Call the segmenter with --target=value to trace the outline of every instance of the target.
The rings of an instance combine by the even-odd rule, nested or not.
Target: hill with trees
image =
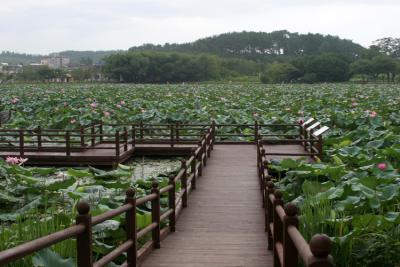
[[[292,33],[285,30],[268,33],[264,32],[231,32],[197,40],[193,42],[181,44],[167,44],[162,45],[144,44],[145,45],[130,48],[129,51],[158,51],[173,52],[196,53],[208,53],[224,57],[236,57],[265,62],[284,59],[286,57],[293,57],[311,55],[315,55],[323,53],[336,53],[354,57],[363,53],[366,49],[360,45],[348,40],[334,36],[309,33],[307,34]]]

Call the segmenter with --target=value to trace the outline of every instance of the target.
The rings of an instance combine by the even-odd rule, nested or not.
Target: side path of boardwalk
[[[272,253],[267,250],[267,237],[264,231],[264,221],[261,196],[257,174],[256,163],[256,147],[252,145],[216,145],[211,158],[207,163],[207,167],[203,171],[203,176],[199,178],[196,191],[193,191],[188,203],[188,208],[184,210],[176,225],[176,232],[168,236],[161,244],[162,248],[151,253],[141,266],[146,267],[257,267],[272,266]]]

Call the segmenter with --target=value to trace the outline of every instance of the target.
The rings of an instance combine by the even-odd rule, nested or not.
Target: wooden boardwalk
[[[198,180],[197,190],[193,191],[188,203],[189,208],[184,210],[176,226],[176,232],[167,237],[161,244],[162,248],[151,253],[141,266],[146,267],[202,267],[206,266],[213,267],[259,267],[272,266],[272,252],[267,250],[267,236],[264,232],[264,221],[262,205],[262,199],[257,174],[256,145],[216,145],[211,158],[203,172],[203,176]]]

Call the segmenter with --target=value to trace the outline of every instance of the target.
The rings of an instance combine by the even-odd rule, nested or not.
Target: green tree
[[[367,78],[374,74],[374,69],[372,61],[367,59],[360,59],[350,64],[350,70],[352,74],[358,74],[362,76],[363,80],[364,81],[369,79]]]
[[[262,83],[275,83],[290,82],[299,77],[299,70],[291,64],[289,63],[274,63],[270,65],[269,65],[266,71],[262,74],[260,78]]]
[[[379,55],[381,56],[377,56],[372,59],[372,63],[374,71],[375,77],[376,77],[380,74],[386,75],[388,83],[390,81],[394,81],[397,71],[397,61],[389,56],[385,55]]]

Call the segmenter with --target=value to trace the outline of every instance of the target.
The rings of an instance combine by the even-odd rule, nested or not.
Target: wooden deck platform
[[[197,190],[193,191],[188,204],[189,208],[184,210],[176,226],[176,232],[167,237],[161,244],[162,248],[151,253],[141,266],[146,267],[257,267],[272,266],[272,253],[267,250],[267,237],[264,231],[264,221],[262,205],[262,199],[257,175],[256,158],[256,145],[215,145],[212,157],[203,172],[203,176],[198,180]]]

